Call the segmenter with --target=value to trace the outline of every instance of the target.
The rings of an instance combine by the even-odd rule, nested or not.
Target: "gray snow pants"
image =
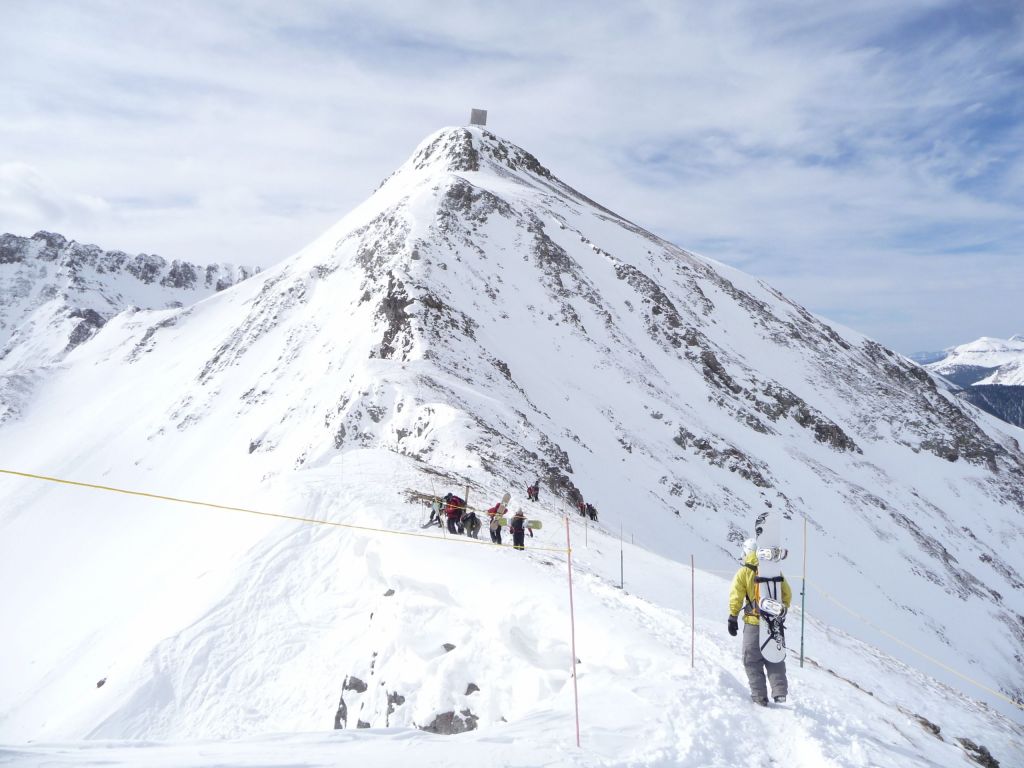
[[[765,674],[767,669],[767,678],[772,690],[772,697],[788,695],[788,686],[785,661],[774,663],[765,661],[760,650],[759,626],[743,623],[743,661],[750,687],[752,698],[759,700],[767,700],[768,696]]]

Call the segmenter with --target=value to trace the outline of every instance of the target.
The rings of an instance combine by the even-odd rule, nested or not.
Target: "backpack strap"
[[[751,600],[749,593],[744,595],[743,611],[744,615],[752,615],[756,616],[758,613],[756,606],[756,602]],[[755,585],[755,601],[756,599],[756,583],[757,579],[756,575],[758,571],[758,566],[751,563],[744,562],[743,566],[751,570],[755,575],[753,581]]]

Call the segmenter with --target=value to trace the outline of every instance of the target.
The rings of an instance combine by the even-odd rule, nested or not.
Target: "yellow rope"
[[[146,498],[249,514],[288,520],[309,524],[324,525],[373,533],[380,533],[430,539],[434,541],[453,542],[493,546],[503,546],[492,542],[465,537],[440,538],[429,534],[371,527],[287,514],[264,511],[152,493],[77,481],[42,475],[5,469],[0,469],[0,473],[25,478]],[[560,548],[530,547],[530,551],[540,551],[566,553],[566,549]]]
[[[829,600],[865,624],[919,656],[963,680],[999,698],[1024,711],[1024,705],[964,674],[924,652],[884,629],[878,626],[869,619],[845,605],[829,593],[809,580],[807,583]]]
[[[809,580],[804,581],[826,598],[863,623],[915,654],[961,679],[1009,703],[1015,707],[1024,711],[1024,705],[970,677],[944,663],[877,625],[866,617],[850,608],[841,602],[831,594]],[[723,571],[706,570],[705,573],[723,573]]]
[[[423,538],[443,542],[453,542],[491,546],[503,546],[491,542],[465,537],[440,538],[428,534],[371,527],[281,513],[272,512],[127,489],[5,469],[0,469],[0,473],[13,476],[90,489],[146,498],[281,519],[308,524],[324,525],[367,532]],[[964,674],[915,647],[884,629],[842,603],[829,593],[812,582],[806,582],[829,600],[868,626],[907,649],[959,678],[1011,704],[1024,711],[1024,705]],[[565,548],[530,547],[530,551],[539,551],[567,553]],[[710,573],[732,573],[724,571],[704,571]]]

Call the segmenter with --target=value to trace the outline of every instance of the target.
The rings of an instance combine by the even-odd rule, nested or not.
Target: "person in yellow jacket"
[[[768,690],[765,673],[770,684],[774,701],[780,704],[786,700],[788,689],[785,661],[775,663],[766,661],[761,654],[759,621],[757,607],[759,600],[758,586],[756,580],[758,561],[755,549],[757,544],[752,538],[744,542],[744,563],[734,577],[729,598],[728,632],[732,637],[738,634],[738,616],[741,608],[744,612],[743,651],[743,661],[750,687],[752,700],[763,707],[768,705]],[[782,600],[787,611],[791,602],[792,593],[789,584],[783,578],[782,587]]]

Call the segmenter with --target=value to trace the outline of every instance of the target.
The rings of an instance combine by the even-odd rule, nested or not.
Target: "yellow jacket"
[[[758,561],[756,553],[751,553],[744,559],[744,566],[739,569],[733,579],[729,601],[729,616],[737,616],[742,608],[744,612],[744,623],[756,625],[760,622],[757,615],[757,605],[759,601],[759,585],[755,582],[756,572],[747,565],[758,566]],[[782,587],[782,601],[788,610],[791,602],[792,593],[787,581],[783,578]]]

